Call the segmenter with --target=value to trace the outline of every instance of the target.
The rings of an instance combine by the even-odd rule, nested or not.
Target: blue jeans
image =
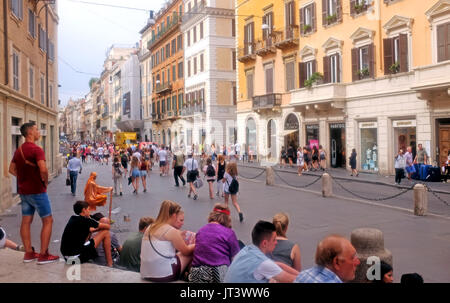
[[[71,190],[72,194],[75,194],[76,192],[76,185],[78,174],[78,172],[76,171],[70,171]]]

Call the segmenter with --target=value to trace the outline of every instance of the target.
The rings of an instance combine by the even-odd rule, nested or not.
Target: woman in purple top
[[[231,228],[231,220],[229,208],[223,204],[216,204],[208,219],[208,224],[202,227],[196,234],[195,247],[191,270],[189,276],[189,282],[200,283],[223,283],[225,275],[233,258],[240,250],[237,238],[235,233]]]

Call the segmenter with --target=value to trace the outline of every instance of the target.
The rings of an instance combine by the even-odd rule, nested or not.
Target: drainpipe
[[[46,32],[46,93],[46,100],[47,108],[49,105],[49,79],[48,75],[49,71],[49,54],[48,56],[49,48],[49,37],[48,18],[48,6],[49,5],[45,4],[45,12]]]
[[[9,63],[8,58],[9,60],[8,51],[8,29],[7,2],[9,0],[4,0],[3,2],[3,6],[4,36],[4,52],[5,72],[5,85],[8,85],[9,81]]]

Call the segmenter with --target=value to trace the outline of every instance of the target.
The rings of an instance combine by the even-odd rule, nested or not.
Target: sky
[[[66,105],[70,98],[74,99],[83,98],[89,91],[89,80],[93,77],[100,77],[108,48],[114,44],[119,45],[132,46],[139,42],[140,38],[139,31],[146,25],[149,15],[149,10],[159,11],[165,0],[58,0],[58,13],[59,17],[58,34],[58,73],[60,86],[59,91],[59,97],[62,107]],[[136,8],[148,10],[135,10],[96,5],[86,3],[94,3]]]

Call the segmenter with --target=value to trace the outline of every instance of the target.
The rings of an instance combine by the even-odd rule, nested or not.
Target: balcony
[[[171,111],[168,111],[167,114],[167,119],[172,120],[178,119],[179,117],[179,111],[175,110]]]
[[[303,88],[292,91],[291,96],[291,105],[316,105],[326,103],[334,103],[336,106],[344,102],[347,96],[347,87],[345,84],[337,83],[330,83],[314,86],[313,84],[312,88]]]
[[[177,13],[174,13],[171,18],[171,22],[164,27],[158,32],[156,36],[155,36],[150,40],[149,40],[147,44],[147,47],[151,52],[155,46],[159,43],[158,42],[162,40],[172,33],[176,28],[178,28],[181,23],[181,19],[178,15]]]
[[[276,106],[281,106],[282,96],[280,93],[270,93],[272,94],[268,94],[259,96],[254,96],[252,99],[252,106],[253,110],[270,109],[271,109]]]
[[[276,53],[276,49],[274,43],[275,41],[274,36],[269,36],[265,39],[257,41],[256,46],[256,54],[261,57],[264,56]]]
[[[249,43],[245,43],[243,48],[239,48],[238,51],[238,60],[243,63],[256,60],[255,47],[255,43],[253,42]]]
[[[298,47],[299,43],[299,29],[297,25],[292,25],[294,26],[287,27],[283,30],[285,31],[276,32],[275,41],[275,46],[280,49],[284,49],[294,47]]]
[[[166,92],[170,92],[172,89],[172,84],[167,82],[166,82],[162,84],[156,84],[156,88],[155,90],[157,94],[161,94]]]

